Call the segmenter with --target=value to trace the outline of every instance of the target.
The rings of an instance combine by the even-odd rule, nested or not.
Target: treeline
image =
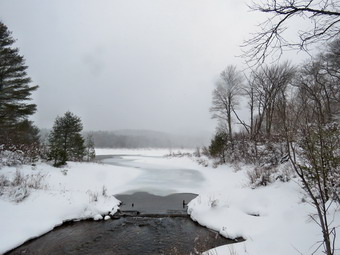
[[[215,136],[211,141],[209,149],[211,156],[219,158],[221,163],[237,161],[243,161],[247,163],[266,163],[263,153],[265,146],[268,150],[276,150],[275,155],[279,156],[273,163],[278,163],[279,159],[285,158],[290,149],[288,144],[300,142],[302,138],[309,138],[315,131],[319,133],[326,132],[326,128],[332,126],[336,131],[340,118],[340,39],[330,42],[320,54],[312,60],[300,66],[294,66],[287,62],[280,64],[262,66],[246,75],[237,70],[235,66],[229,66],[222,72],[213,92],[211,112],[213,117],[219,121]],[[247,100],[248,118],[240,117],[237,111],[241,100]],[[328,136],[335,135],[333,141],[337,142],[339,137],[331,132]]]
[[[84,132],[85,136],[91,133],[95,146],[95,147],[102,148],[192,148],[200,146],[206,142],[203,137],[186,136],[174,135],[161,132],[152,131],[144,130],[122,130],[120,131],[98,131]]]
[[[219,123],[216,133],[207,151],[220,163],[231,162],[242,162],[255,164],[255,168],[247,173],[253,186],[265,185],[278,178],[284,181],[290,180],[289,167],[298,178],[302,187],[305,191],[309,202],[316,208],[316,215],[311,218],[320,226],[323,237],[322,244],[327,255],[335,254],[335,248],[336,226],[331,225],[331,219],[328,211],[332,203],[340,203],[340,37],[326,45],[322,51],[310,61],[298,66],[294,66],[288,63],[261,66],[246,76],[238,71],[235,66],[230,66],[222,72],[214,90],[211,111],[212,117],[218,119]],[[241,98],[247,101],[249,118],[245,119],[238,115],[237,108]],[[280,171],[283,162],[289,162],[285,172]],[[237,125],[239,130],[234,130]]]
[[[36,111],[36,105],[29,102],[31,99],[31,94],[39,87],[36,85],[31,85],[31,80],[26,71],[27,69],[24,58],[19,53],[18,48],[11,47],[15,41],[11,35],[11,33],[4,24],[0,21],[0,165],[4,160],[6,161],[10,158],[13,162],[23,157],[33,161],[38,156],[39,148],[39,129],[27,118]],[[13,150],[20,152],[21,156],[12,154]],[[2,156],[6,153],[6,157]]]
[[[137,133],[133,134],[120,134],[115,132],[109,131],[94,131],[89,133],[92,134],[94,141],[96,147],[101,148],[144,148],[151,147],[166,148],[171,147],[171,140],[164,136],[160,137],[160,135],[155,133],[156,134],[151,135],[151,133],[142,135]]]
[[[146,131],[104,132],[88,132],[83,134],[83,125],[79,117],[70,112],[66,112],[63,116],[57,116],[53,127],[51,131],[46,132],[46,130],[40,131],[29,118],[33,114],[36,112],[37,105],[31,102],[31,94],[38,89],[38,85],[33,85],[31,79],[28,75],[24,57],[18,53],[20,49],[13,47],[15,40],[12,36],[6,25],[0,22],[0,166],[33,163],[39,159],[49,160],[53,161],[53,166],[60,166],[65,164],[68,160],[75,161],[92,160],[95,155],[94,146],[100,147],[119,148],[141,148],[152,147],[163,148],[186,147],[194,147],[203,143],[197,142],[196,138],[176,136],[158,132]]]
[[[6,25],[0,22],[0,167],[6,165],[8,166],[32,163],[40,159],[53,160],[53,165],[56,166],[64,165],[68,160],[78,161],[89,160],[93,159],[95,155],[92,137],[83,138],[81,134],[83,127],[80,118],[68,111],[64,116],[56,118],[53,128],[44,142],[41,142],[40,131],[29,118],[36,110],[36,104],[30,102],[32,93],[37,90],[38,86],[33,84],[26,71],[27,67],[23,56],[19,54],[19,49],[12,46],[16,40],[12,36]]]

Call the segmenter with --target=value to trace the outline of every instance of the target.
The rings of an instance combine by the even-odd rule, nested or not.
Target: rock
[[[92,218],[96,221],[104,219],[103,218],[103,216],[99,214],[97,214]]]

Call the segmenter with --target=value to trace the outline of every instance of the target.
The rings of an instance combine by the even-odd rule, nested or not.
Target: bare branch
[[[259,25],[260,31],[254,34],[253,37],[243,43],[243,56],[255,65],[264,63],[269,56],[280,58],[284,51],[290,49],[308,51],[308,46],[311,46],[321,41],[326,41],[339,35],[340,31],[340,5],[334,0],[302,0],[298,1],[292,0],[269,0],[265,3],[259,4],[254,3],[250,6],[251,10],[269,14],[270,16],[267,20]],[[299,19],[311,21],[315,26],[307,28],[302,32],[300,31],[296,36],[299,41],[288,40],[282,33],[289,29],[287,21],[294,17]]]

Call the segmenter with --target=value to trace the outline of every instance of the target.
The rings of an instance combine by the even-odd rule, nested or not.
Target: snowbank
[[[46,164],[40,164],[36,167],[24,166],[19,170],[24,175],[41,174],[44,178],[44,187],[33,191],[20,203],[15,202],[10,194],[5,189],[3,194],[0,198],[0,254],[19,245],[28,239],[42,234],[52,229],[66,220],[91,218],[99,220],[103,219],[102,215],[107,215],[109,211],[116,212],[118,201],[111,195],[125,192],[147,173],[141,167],[154,170],[170,171],[174,169],[188,169],[200,172],[204,179],[199,186],[191,180],[185,181],[182,186],[176,186],[176,192],[190,192],[197,191],[200,195],[188,204],[188,212],[193,220],[204,226],[211,228],[230,238],[244,237],[247,241],[237,244],[218,247],[211,254],[263,255],[312,254],[322,239],[321,232],[317,225],[310,219],[309,215],[314,212],[314,208],[303,200],[303,192],[295,180],[285,183],[277,181],[269,186],[251,189],[247,179],[247,170],[252,166],[238,166],[238,172],[231,166],[221,166],[217,168],[199,166],[193,159],[185,157],[175,158],[168,158],[160,157],[165,154],[169,154],[169,150],[136,150],[96,149],[97,155],[115,154],[124,156],[127,161],[124,166],[88,163],[69,163],[66,168],[54,168]],[[13,167],[0,168],[0,174],[11,180],[17,175],[17,169]],[[340,214],[333,205],[330,209],[333,219],[332,226],[340,226]],[[340,240],[338,236],[336,243],[338,249]],[[314,254],[323,254],[321,250]],[[164,187],[170,186],[164,183]]]
[[[200,171],[206,180],[205,185],[199,192],[199,196],[189,204],[188,212],[193,220],[204,226],[215,230],[228,238],[246,238],[245,242],[216,248],[211,254],[259,254],[263,255],[282,254],[310,254],[314,252],[322,239],[320,228],[311,220],[310,215],[315,213],[314,207],[304,201],[304,194],[296,179],[285,183],[278,181],[266,187],[252,189],[248,183],[247,172],[253,166],[240,165],[237,172],[234,166],[223,165],[216,168],[199,166],[194,160],[187,157],[178,158],[150,157],[140,157],[136,155],[159,156],[166,152],[147,150],[140,153],[131,150],[127,158],[131,159],[131,166],[141,165],[167,169],[177,168],[194,169]],[[330,210],[330,217],[334,217],[333,226],[340,226],[340,213],[334,205]],[[314,254],[323,254],[321,248]],[[339,237],[336,242],[339,249]],[[189,190],[192,187],[185,187]]]
[[[247,241],[237,244],[218,247],[211,254],[254,254],[269,255],[276,254],[280,255],[293,254],[313,254],[322,239],[320,228],[311,220],[310,215],[315,213],[315,209],[304,200],[304,192],[298,184],[298,180],[294,179],[289,182],[277,181],[269,186],[251,189],[246,172],[254,166],[244,165],[235,166],[225,165],[217,168],[200,166],[196,163],[194,158],[183,157],[179,158],[163,157],[148,157],[160,155],[149,151],[147,157],[141,157],[131,154],[125,158],[131,159],[131,166],[141,165],[147,167],[170,169],[178,168],[185,169],[194,169],[200,172],[205,178],[204,186],[198,191],[200,195],[189,204],[188,212],[193,220],[204,226],[217,231],[226,237],[233,238],[243,237]],[[334,219],[332,226],[340,226],[340,214],[335,205],[330,210],[330,216]],[[323,254],[321,248],[314,254]],[[339,249],[340,238],[337,238],[336,242]],[[191,191],[193,187],[187,186],[187,192]]]
[[[236,172],[226,166],[222,166],[217,169],[209,169],[212,173],[206,173],[206,176],[216,176],[210,179],[210,190],[203,192],[195,199],[188,204],[188,212],[193,220],[204,226],[217,231],[224,236],[232,239],[241,237],[247,240],[237,244],[219,247],[212,252],[212,254],[235,254],[239,255],[252,254],[270,255],[274,254],[279,255],[296,254],[323,254],[321,248],[315,253],[314,252],[322,239],[321,231],[317,224],[311,220],[310,215],[315,213],[315,209],[308,203],[304,202],[302,188],[297,184],[297,180],[293,180],[285,183],[278,181],[268,186],[253,189],[241,182],[245,180],[246,172],[246,168]],[[340,222],[340,214],[335,205],[330,210],[330,218],[335,218],[331,226],[339,226]],[[337,248],[340,248],[339,244],[340,240],[338,237],[336,241]],[[220,186],[223,179],[224,187]]]
[[[68,220],[76,220],[92,218],[95,219],[101,219],[102,215],[117,211],[119,201],[111,195],[118,193],[127,182],[140,174],[139,169],[131,169],[128,171],[122,167],[90,163],[75,163],[69,162],[67,167],[63,168],[55,168],[45,164],[39,164],[34,169],[30,166],[22,166],[19,170],[23,176],[34,174],[45,175],[43,189],[31,190],[29,196],[19,203],[15,202],[10,193],[9,194],[5,188],[4,193],[0,198],[0,254],[1,254],[21,244],[31,238],[39,236],[51,230],[56,226]],[[0,170],[0,175],[6,176],[10,180],[14,179],[18,169],[14,167],[5,167]]]
[[[312,221],[310,215],[315,215],[315,208],[304,200],[304,192],[298,184],[298,179],[294,179],[289,182],[278,181],[265,187],[251,188],[246,172],[254,166],[242,165],[237,166],[225,165],[216,168],[197,165],[194,158],[183,157],[179,158],[156,158],[142,157],[134,159],[134,163],[151,164],[165,167],[195,169],[201,172],[205,179],[205,185],[199,192],[199,196],[188,204],[188,212],[193,220],[200,224],[216,231],[228,238],[243,238],[247,241],[238,244],[222,246],[215,249],[207,254],[224,254],[250,255],[259,254],[264,255],[311,254],[316,250],[322,240],[322,235],[320,229],[316,223]],[[340,210],[334,203],[329,211],[330,217],[333,221],[331,226],[340,226]],[[340,238],[336,237],[336,248],[340,249]],[[313,254],[323,254],[322,249]]]

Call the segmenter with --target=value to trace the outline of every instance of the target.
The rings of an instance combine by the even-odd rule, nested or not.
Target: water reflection
[[[162,218],[140,217],[129,217],[115,220],[96,222],[79,222],[60,227],[36,240],[24,245],[7,254],[43,254],[58,255],[67,254],[71,255],[84,254],[130,255],[153,254],[185,255],[190,254],[198,254],[209,249],[222,245],[234,242],[224,238],[214,232],[200,226],[188,219],[184,218],[176,218],[166,217]]]

